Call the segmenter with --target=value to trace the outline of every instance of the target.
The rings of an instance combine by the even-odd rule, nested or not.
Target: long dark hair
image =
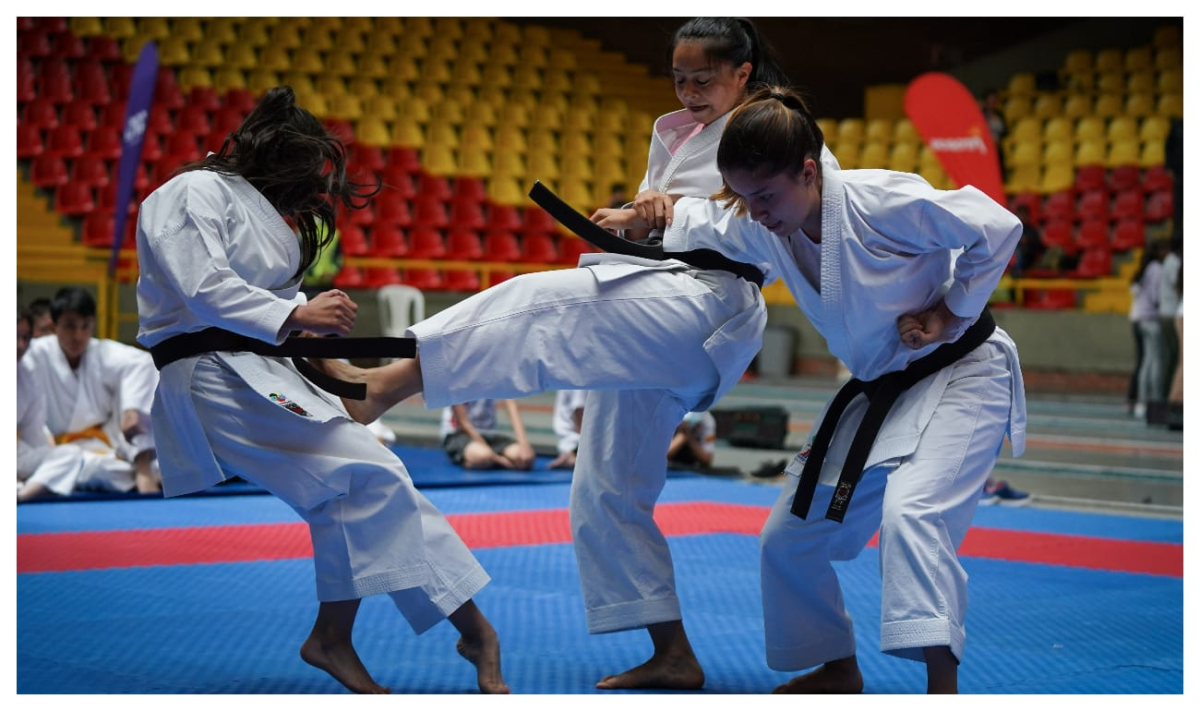
[[[723,174],[735,171],[743,171],[758,176],[771,176],[786,172],[790,176],[799,175],[806,159],[813,159],[820,171],[820,156],[824,142],[823,132],[799,93],[786,87],[773,86],[758,89],[733,111],[722,134],[717,155],[718,170]],[[726,183],[714,198],[725,202],[726,208],[736,204],[737,215],[745,211],[740,197]]]
[[[238,128],[227,136],[219,151],[203,160],[183,166],[179,171],[203,170],[240,175],[258,190],[279,213],[294,222],[300,238],[301,262],[296,276],[303,274],[333,240],[338,206],[352,210],[365,208],[381,188],[381,184],[359,183],[348,179],[346,147],[312,113],[296,105],[294,91],[288,85],[269,89]]]
[[[785,73],[779,64],[771,47],[762,39],[753,23],[746,18],[693,18],[677,29],[669,49],[669,58],[680,43],[686,41],[702,42],[706,56],[731,64],[735,68],[748,61],[753,67],[747,83],[747,90],[752,91],[756,85],[786,85],[790,83]]]

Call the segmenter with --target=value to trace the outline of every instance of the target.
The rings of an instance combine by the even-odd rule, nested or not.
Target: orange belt
[[[98,424],[81,430],[64,433],[55,437],[55,443],[60,445],[86,439],[97,439],[102,441],[111,448],[112,444],[107,435]]]

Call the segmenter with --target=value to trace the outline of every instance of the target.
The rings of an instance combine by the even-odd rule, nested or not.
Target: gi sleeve
[[[683,197],[674,203],[674,220],[664,233],[663,246],[665,251],[678,252],[700,249],[714,250],[733,260],[754,265],[764,273],[764,286],[775,281],[780,276],[772,264],[773,256],[770,250],[771,240],[778,239],[747,217],[737,217],[732,209],[727,210],[719,202],[705,198]]]
[[[155,211],[147,215],[142,227],[166,280],[187,304],[189,309],[201,320],[237,333],[272,343],[281,343],[287,334],[281,332],[282,326],[299,302],[280,298],[269,291],[250,284],[230,267],[226,250],[228,235],[220,201],[224,196],[188,188],[161,214]]]

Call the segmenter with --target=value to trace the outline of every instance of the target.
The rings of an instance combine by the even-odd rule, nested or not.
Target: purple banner
[[[141,49],[132,77],[126,111],[123,134],[123,146],[119,164],[115,203],[117,207],[114,217],[114,233],[109,268],[110,275],[115,272],[124,238],[125,225],[128,217],[128,205],[132,197],[134,182],[141,157],[150,110],[152,105],[158,70],[158,55],[154,42],[147,42]]]

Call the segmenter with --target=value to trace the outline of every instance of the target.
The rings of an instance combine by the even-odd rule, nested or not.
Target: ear
[[[816,183],[819,173],[816,163],[811,157],[804,160],[801,175],[801,180],[806,188]]]
[[[743,62],[740,66],[735,68],[735,76],[738,82],[739,87],[744,87],[748,81],[748,79],[752,72],[753,67],[751,63],[747,62]]]

